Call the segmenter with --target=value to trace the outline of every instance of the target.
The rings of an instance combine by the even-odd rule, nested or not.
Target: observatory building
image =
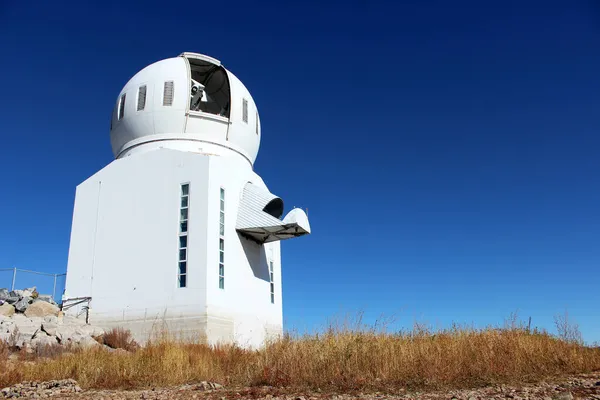
[[[64,298],[66,313],[88,316],[90,323],[107,328],[118,326],[130,329],[136,338],[143,341],[166,328],[171,334],[192,339],[206,339],[209,343],[235,342],[243,346],[259,347],[266,338],[282,333],[282,306],[280,241],[311,233],[308,219],[303,209],[293,209],[284,216],[284,201],[270,191],[253,169],[261,138],[261,126],[257,108],[249,92],[239,79],[213,58],[195,53],[185,53],[154,63],[133,76],[119,94],[112,114],[110,137],[115,160],[79,185],[76,192]]]

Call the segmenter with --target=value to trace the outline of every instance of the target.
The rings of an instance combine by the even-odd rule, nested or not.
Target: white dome
[[[132,77],[119,94],[112,114],[110,135],[113,152],[116,158],[124,157],[135,153],[161,148],[221,155],[241,155],[253,165],[258,152],[261,136],[259,115],[253,99],[249,92],[237,77],[223,67],[217,59],[194,53],[183,53],[179,56],[159,61],[145,68]]]

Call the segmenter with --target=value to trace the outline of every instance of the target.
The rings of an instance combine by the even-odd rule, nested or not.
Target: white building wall
[[[231,339],[243,345],[256,347],[261,345],[267,335],[282,334],[282,311],[281,292],[277,293],[277,288],[281,288],[279,242],[260,245],[239,235],[235,229],[238,209],[245,183],[250,182],[266,188],[261,178],[246,166],[241,158],[235,161],[240,165],[235,164],[233,160],[219,157],[210,157],[209,189],[210,193],[208,205],[209,211],[208,236],[207,307],[209,322],[209,336],[226,341]],[[219,200],[221,186],[225,188],[225,289],[219,289],[218,282],[219,250]],[[276,293],[274,305],[270,301],[270,286],[267,256],[273,259]],[[228,321],[233,321],[233,325],[223,326],[222,318],[226,315]],[[213,231],[216,236],[210,236]]]
[[[268,334],[279,334],[282,330],[281,276],[279,242],[260,245],[239,236],[235,228],[238,207],[243,187],[248,181],[265,186],[243,157],[221,157],[164,149],[159,149],[116,160],[80,185],[77,189],[65,294],[67,298],[92,296],[90,322],[103,326],[124,326],[132,330],[137,339],[144,341],[150,334],[166,328],[172,334],[192,339],[206,337],[211,343],[235,341],[241,345],[259,347]],[[179,288],[177,284],[180,183],[190,183],[187,288]],[[219,199],[221,186],[225,189],[225,289],[219,289]],[[274,260],[275,290],[275,304],[271,304],[268,259]]]

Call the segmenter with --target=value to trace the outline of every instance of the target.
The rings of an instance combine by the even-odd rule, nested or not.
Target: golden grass
[[[136,388],[168,386],[204,380],[239,386],[267,385],[340,390],[361,389],[393,390],[399,386],[417,388],[472,387],[486,384],[534,381],[554,376],[600,370],[600,349],[587,347],[578,342],[559,339],[546,333],[515,327],[503,329],[489,328],[480,330],[460,327],[434,332],[417,327],[413,331],[393,334],[371,330],[330,330],[324,333],[294,337],[288,336],[270,343],[259,351],[249,351],[230,345],[209,347],[201,344],[189,344],[168,340],[151,343],[132,352],[112,352],[96,349],[82,351],[32,363],[16,361],[9,365],[0,360],[0,387],[26,380],[42,380],[74,378],[85,388]]]

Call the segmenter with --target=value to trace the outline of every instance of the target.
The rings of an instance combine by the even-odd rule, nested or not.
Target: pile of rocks
[[[51,295],[42,295],[38,293],[36,287],[33,287],[22,290],[14,290],[10,291],[5,288],[0,288],[0,315],[10,316],[16,312],[22,313],[26,313],[28,308],[32,305],[37,303],[48,304],[52,305],[57,308],[57,305]]]
[[[2,397],[7,398],[41,398],[50,397],[62,394],[82,392],[80,388],[75,380],[71,379],[66,379],[64,380],[57,380],[42,382],[25,382],[5,388],[0,391]]]
[[[6,341],[12,348],[34,350],[40,346],[55,345],[76,345],[86,347],[100,345],[94,338],[105,334],[102,329],[86,324],[83,320],[70,316],[65,316],[51,297],[38,294],[35,287],[30,289],[9,291],[5,289],[0,289],[0,341]]]

